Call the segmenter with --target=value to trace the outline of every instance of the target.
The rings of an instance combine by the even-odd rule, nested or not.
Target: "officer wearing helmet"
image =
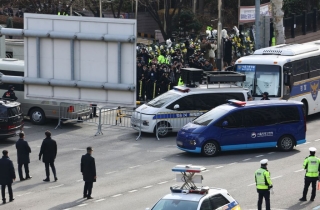
[[[303,167],[306,171],[305,178],[303,194],[302,198],[298,199],[301,201],[307,201],[307,195],[308,189],[310,184],[312,184],[312,189],[310,201],[314,201],[316,194],[316,185],[318,178],[319,180],[320,161],[315,155],[316,149],[315,147],[309,147],[310,155],[304,159]]]
[[[9,85],[8,87],[8,91],[7,91],[3,94],[2,98],[6,100],[16,101],[18,99],[15,95],[14,91],[14,87],[13,85]]]
[[[268,159],[264,159],[260,161],[261,165],[261,167],[257,170],[255,172],[255,178],[256,186],[258,194],[258,202],[257,207],[258,205],[258,210],[260,210],[262,209],[263,197],[265,200],[266,206],[266,210],[270,210],[270,189],[273,187],[272,184],[270,176],[270,172],[267,169],[267,167]]]
[[[263,96],[261,100],[270,100],[268,97],[268,92],[265,92],[264,91]]]

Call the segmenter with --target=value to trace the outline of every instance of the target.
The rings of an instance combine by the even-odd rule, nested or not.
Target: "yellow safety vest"
[[[270,187],[272,184],[270,177],[270,172],[265,169],[261,168],[257,170],[256,170],[255,174],[255,178],[256,184],[257,189],[269,189],[269,185]]]
[[[178,86],[180,86],[184,85],[184,82],[182,81],[181,76],[179,77]]]
[[[304,161],[303,166],[305,170],[306,168],[306,175],[304,176],[309,177],[318,177],[319,175],[319,167],[320,161],[317,157],[313,156],[311,156],[307,157]]]

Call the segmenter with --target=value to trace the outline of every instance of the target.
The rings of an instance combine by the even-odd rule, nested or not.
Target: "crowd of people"
[[[137,95],[136,97],[138,101],[149,101],[161,94],[173,88],[173,86],[180,85],[182,84],[181,75],[181,68],[197,68],[207,72],[212,71],[216,71],[218,66],[216,61],[217,49],[217,31],[212,29],[211,27],[208,27],[205,35],[197,37],[194,39],[189,38],[173,44],[169,38],[165,44],[137,45]],[[248,55],[253,53],[254,49],[252,38],[253,30],[242,32],[235,27],[228,33],[226,29],[221,31],[223,48],[222,52],[223,62],[223,70],[228,71],[233,71],[233,67],[236,59],[242,56]]]

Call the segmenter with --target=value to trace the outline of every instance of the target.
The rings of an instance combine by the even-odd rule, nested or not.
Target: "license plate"
[[[177,145],[182,146],[183,146],[183,143],[181,141],[177,141]]]

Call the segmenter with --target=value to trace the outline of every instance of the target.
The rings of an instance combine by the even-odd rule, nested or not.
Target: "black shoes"
[[[307,199],[305,198],[301,198],[298,200],[303,201],[307,201]]]
[[[46,182],[50,182],[50,180],[51,179],[47,178],[42,181]]]
[[[28,179],[27,180],[32,178],[32,176],[28,176],[24,179]]]
[[[84,195],[83,198],[87,198],[87,195]]]
[[[6,204],[6,200],[3,200],[3,204]]]
[[[315,199],[311,199],[309,200],[313,202],[314,200]]]
[[[57,177],[54,178],[55,182],[59,179]]]
[[[93,199],[93,197],[89,196],[88,195],[87,199]]]
[[[27,179],[21,178],[20,181],[25,181]]]
[[[11,202],[15,200],[15,198],[12,198],[8,201]]]

